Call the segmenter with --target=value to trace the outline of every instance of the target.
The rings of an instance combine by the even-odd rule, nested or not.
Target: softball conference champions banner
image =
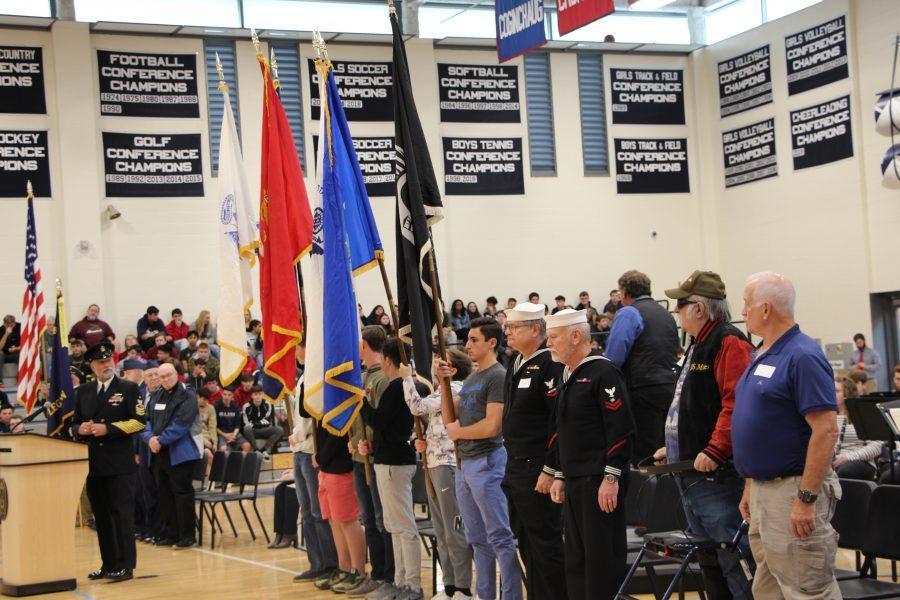
[[[28,179],[32,182],[35,197],[51,197],[50,172],[48,154],[48,131],[0,131],[0,198],[24,198]]]
[[[496,0],[495,8],[496,33],[498,61],[502,63],[533,49],[542,46],[546,43],[546,33],[544,23],[544,0]]]
[[[0,113],[33,114],[46,114],[44,72],[41,47],[28,47],[0,46]],[[38,189],[35,185],[35,196]]]
[[[788,87],[789,95],[793,95],[826,85],[849,77],[845,15],[831,21],[786,37],[785,42]]]
[[[683,77],[683,70],[668,70],[623,68],[611,67],[610,74],[612,91],[611,106],[613,124],[685,124]]]
[[[558,25],[559,35],[562,36],[609,14],[614,12],[614,0],[556,0],[557,4]]]
[[[853,156],[850,103],[850,96],[849,95],[823,103],[790,112],[793,165],[795,170],[817,166],[848,158]]]
[[[334,73],[343,107],[348,121],[393,121],[392,80],[392,64],[388,62],[368,62],[332,61]],[[312,59],[308,59],[308,68],[310,84],[311,119],[316,120],[320,119],[321,98],[319,96],[319,75]]]
[[[770,46],[766,45],[746,53],[718,63],[718,80],[720,104],[720,116],[724,117],[746,111],[773,101],[770,57]]]
[[[103,142],[106,197],[197,197],[204,196],[201,153],[201,134],[171,134],[167,135],[118,133],[103,132]]]
[[[196,59],[196,54],[177,54],[120,52],[97,50],[100,99],[100,113],[105,116],[191,118],[199,118],[199,104]]]
[[[521,123],[519,97],[518,66],[446,64],[438,63],[440,118],[441,122],[510,123]]]
[[[524,195],[524,180],[522,158],[522,138],[455,138],[443,137],[445,195]]]
[[[617,194],[628,194],[690,193],[686,138],[666,139],[624,139],[614,138],[616,170]]]
[[[775,128],[774,117],[766,120],[729,131],[723,132],[722,137],[726,188],[732,187],[771,177],[778,175],[775,143]]]
[[[353,144],[363,176],[366,192],[369,197],[394,197],[396,193],[396,180],[395,167],[396,151],[393,137],[368,137],[358,136],[353,138]],[[318,135],[313,135],[314,155],[318,153]]]

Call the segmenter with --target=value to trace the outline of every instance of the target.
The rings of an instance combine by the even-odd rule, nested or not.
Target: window
[[[765,0],[766,4],[766,17],[767,21],[774,20],[808,7],[821,1],[822,0]]]
[[[555,11],[551,13],[553,39],[578,42],[603,42],[607,35],[613,35],[616,41],[622,43],[691,44],[691,39],[687,18],[683,15],[666,16],[622,13],[615,13],[582,27],[562,37],[558,36],[558,16]]]
[[[549,52],[527,52],[524,57],[530,166],[532,175],[556,175],[556,167],[553,118],[552,91]]]
[[[762,25],[762,7],[761,0],[738,0],[706,15],[706,22],[707,44],[713,44],[758,26]]]
[[[313,26],[324,32],[391,34],[391,27],[386,3],[380,2],[369,3],[335,2],[308,0],[243,0],[244,26],[262,29],[309,31]]]
[[[301,71],[297,44],[270,44],[274,54],[279,78],[280,90],[280,97],[290,125],[301,167],[305,170],[305,151],[302,106],[301,81]]]
[[[604,80],[602,55],[595,53],[578,53],[578,70],[584,169],[585,175],[609,175],[609,169]]]
[[[216,54],[218,53],[223,69],[224,77],[229,89],[229,97],[239,137],[241,128],[237,97],[238,96],[236,66],[236,59],[234,42],[230,40],[206,39],[204,43],[207,82],[208,120],[211,163],[211,171],[213,176],[217,176],[221,127],[224,111],[224,99],[222,93],[218,90],[219,78],[216,67]]]
[[[41,17],[50,17],[51,13],[49,0],[4,0],[0,5],[0,14],[7,15]]]
[[[486,9],[429,5],[425,4],[420,6],[418,14],[419,24],[419,37],[426,39],[442,39],[448,37],[481,38],[492,39],[496,37],[496,27],[494,10]]]
[[[195,26],[242,27],[238,0],[143,0],[139,2],[118,0],[73,0],[77,20],[84,22],[110,21],[117,22],[163,24]]]

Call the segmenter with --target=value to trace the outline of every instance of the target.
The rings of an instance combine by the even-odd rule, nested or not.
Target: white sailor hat
[[[546,327],[549,329],[560,327],[565,327],[581,323],[587,323],[586,310],[563,309],[555,314],[546,316]]]
[[[543,304],[538,304],[527,302],[516,304],[514,309],[506,309],[507,321],[517,322],[518,321],[531,321],[543,319],[546,312],[546,306]]]

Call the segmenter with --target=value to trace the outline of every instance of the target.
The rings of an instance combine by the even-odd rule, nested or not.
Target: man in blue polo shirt
[[[830,465],[837,435],[836,414],[837,409],[832,370],[817,342],[801,332],[794,320],[795,289],[789,279],[775,273],[758,273],[749,278],[745,289],[743,314],[749,332],[762,338],[762,342],[736,387],[732,431],[734,461],[739,474],[747,479],[739,509],[750,525],[749,538],[757,569],[752,590],[755,598],[839,600],[841,595],[833,573],[838,536],[830,524],[836,502],[841,493],[837,477]]]

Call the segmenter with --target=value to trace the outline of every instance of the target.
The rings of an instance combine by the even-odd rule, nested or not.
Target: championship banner
[[[97,50],[100,99],[100,114],[106,116],[184,118],[199,118],[199,105],[196,54],[177,54],[120,52]]]
[[[103,132],[103,143],[106,197],[199,197],[204,196],[200,134],[172,134],[164,135]]]
[[[725,173],[725,188],[733,187],[778,175],[775,141],[775,128],[774,117],[766,120],[729,131],[723,132],[722,136]]]
[[[666,139],[626,139],[614,138],[616,170],[617,194],[628,194],[690,193],[687,152],[687,142],[686,138]]]
[[[348,121],[394,121],[392,95],[392,64],[388,62],[359,62],[333,60],[332,62],[339,93]],[[311,108],[311,119],[317,121],[320,117],[321,100],[319,86],[319,75],[316,69],[314,60],[308,58],[308,68],[310,84]]]
[[[8,131],[0,131],[0,198],[21,198],[29,179],[32,183],[34,197],[51,197],[51,185],[48,152],[48,131]]]
[[[46,114],[44,71],[41,47],[28,47],[0,46],[0,113],[35,114]],[[17,196],[21,196],[21,190],[19,190]]]
[[[556,0],[557,5],[558,25],[559,35],[562,36],[605,16],[614,12],[614,0]]]
[[[522,158],[522,138],[459,138],[443,137],[445,195],[524,195],[524,176]]]
[[[508,123],[521,123],[520,112],[518,66],[448,64],[438,63],[440,118],[441,122]]]
[[[718,80],[720,104],[720,116],[724,117],[746,111],[773,101],[770,56],[770,46],[766,45],[746,53],[718,63]]]
[[[512,59],[528,51],[544,45],[547,41],[544,20],[544,0],[495,0],[495,11],[496,33],[498,61],[502,63]]]
[[[793,95],[832,83],[849,77],[846,26],[845,15],[831,21],[786,37],[785,42],[785,52],[787,68],[788,95]]]
[[[612,93],[611,100],[612,124],[685,124],[683,74],[683,70],[679,69],[666,70],[652,69],[622,68],[612,67],[610,71]]]
[[[367,194],[370,198],[375,197],[394,197],[396,193],[396,182],[395,165],[396,155],[394,137],[368,137],[358,136],[353,138],[353,145],[363,177]],[[313,135],[314,156],[318,151],[318,135]]]
[[[821,165],[852,157],[853,153],[850,106],[850,95],[790,112],[792,151],[794,170],[798,170]]]

